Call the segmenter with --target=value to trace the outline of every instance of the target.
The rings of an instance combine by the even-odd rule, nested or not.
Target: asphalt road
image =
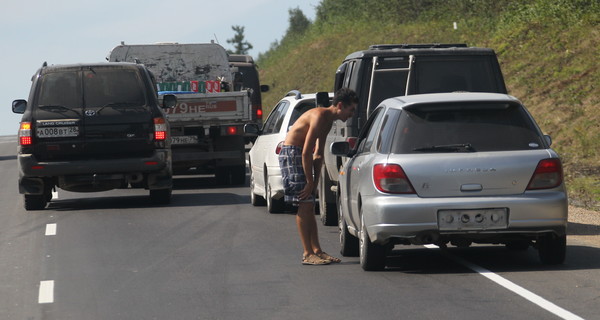
[[[71,193],[60,190],[46,211],[26,212],[17,189],[16,147],[13,141],[0,141],[0,170],[2,215],[0,222],[0,319],[50,320],[85,319],[434,319],[600,319],[600,249],[569,238],[567,263],[551,268],[539,263],[536,251],[510,252],[500,245],[443,250],[432,247],[397,247],[385,272],[363,272],[356,258],[343,258],[341,265],[305,266],[300,265],[301,249],[293,214],[268,214],[265,208],[250,206],[247,186],[231,187],[216,186],[213,178],[204,176],[177,178],[171,206],[151,207],[146,191],[126,190],[85,194]],[[332,254],[338,254],[337,227],[320,227],[321,241],[325,250]]]

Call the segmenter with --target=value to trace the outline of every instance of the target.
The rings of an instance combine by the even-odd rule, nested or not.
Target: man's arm
[[[317,115],[311,119],[308,132],[304,143],[302,157],[302,165],[305,173],[307,185],[306,186],[299,195],[301,199],[306,198],[314,193],[314,191],[316,184],[314,176],[318,176],[318,172],[313,170],[317,169],[315,165],[319,166],[319,170],[322,163],[322,158],[315,157],[314,154],[318,147],[317,142],[322,125],[322,119]]]

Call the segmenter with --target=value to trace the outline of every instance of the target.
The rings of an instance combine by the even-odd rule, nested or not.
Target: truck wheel
[[[282,213],[285,209],[285,204],[284,199],[283,197],[279,199],[273,199],[272,194],[271,186],[267,182],[266,202],[267,200],[267,209],[269,213]]]
[[[254,206],[263,206],[267,203],[266,202],[265,198],[261,196],[256,194],[254,190],[255,186],[254,176],[251,169],[250,170],[250,194],[251,204]]]
[[[171,201],[172,189],[170,188],[168,189],[162,189],[150,190],[150,200],[153,204],[158,205],[162,205],[169,204]]]
[[[371,242],[367,232],[364,220],[364,217],[361,211],[361,228],[359,232],[360,237],[359,246],[360,263],[363,270],[368,271],[380,271],[385,268],[386,258],[386,250],[385,246],[379,245]]]
[[[47,201],[47,195],[24,195],[24,207],[27,211],[38,210],[42,210],[46,207]]]
[[[338,223],[339,229],[340,251],[340,255],[347,257],[354,257],[359,256],[359,241],[356,237],[349,233],[347,224],[344,218],[342,209],[341,204],[338,208]]]
[[[553,234],[549,234],[543,236],[537,240],[537,244],[539,257],[542,263],[551,265],[560,264],[564,262],[566,255],[566,235],[561,236],[557,236]]]
[[[335,226],[338,222],[338,214],[336,210],[336,203],[334,202],[328,202],[328,194],[331,201],[332,195],[331,186],[331,182],[327,175],[324,165],[321,172],[321,178],[318,185],[319,207],[319,211],[322,223],[326,226]]]

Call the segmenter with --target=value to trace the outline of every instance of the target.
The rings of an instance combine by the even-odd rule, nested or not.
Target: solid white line
[[[40,304],[53,303],[54,301],[54,280],[50,280],[46,281],[42,281],[40,282],[38,303]]]
[[[56,235],[56,231],[57,227],[56,223],[51,223],[53,224],[47,224],[46,226],[45,235],[47,236],[51,236]]]
[[[584,319],[562,308],[534,293],[480,266],[476,265],[449,253],[447,256],[457,262],[469,268],[505,288],[519,295],[533,303],[563,319],[574,320],[582,320]],[[424,246],[430,249],[440,248],[435,245],[426,245]]]

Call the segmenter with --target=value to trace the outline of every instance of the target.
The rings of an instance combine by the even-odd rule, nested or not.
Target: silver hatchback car
[[[354,149],[350,149],[347,142],[336,142],[331,145],[331,153],[350,157],[340,173],[338,196],[341,253],[345,256],[360,256],[361,267],[366,270],[382,270],[385,266],[387,253],[397,244],[434,244],[444,247],[449,243],[463,248],[474,243],[505,244],[509,249],[525,250],[531,245],[537,248],[542,262],[548,264],[562,263],[565,258],[568,207],[561,162],[556,152],[550,148],[551,138],[543,134],[520,101],[511,96],[491,93],[443,93],[405,96],[384,100],[371,114]]]

